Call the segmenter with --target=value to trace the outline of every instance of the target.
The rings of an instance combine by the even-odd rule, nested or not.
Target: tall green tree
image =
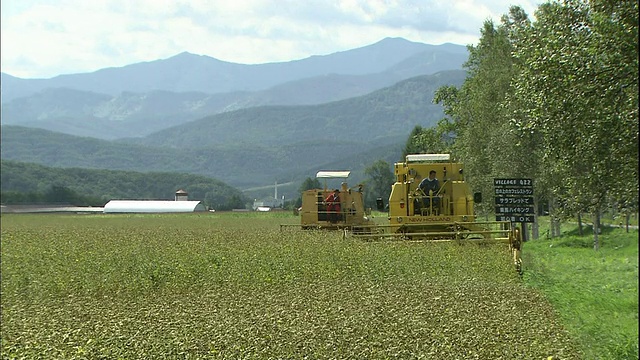
[[[368,177],[366,183],[367,187],[365,189],[365,201],[368,205],[373,207],[375,203],[376,198],[382,198],[386,202],[389,198],[391,192],[391,188],[394,182],[394,174],[389,164],[383,160],[377,160],[370,166],[366,168],[364,173]]]
[[[316,189],[321,189],[322,185],[318,179],[316,178],[307,177],[302,183],[298,190],[298,193],[301,194],[305,191],[307,190]],[[295,207],[297,208],[301,206],[302,206],[302,196],[298,197],[295,203]]]
[[[519,75],[514,84],[514,123],[522,130],[539,134],[543,149],[542,168],[547,169],[548,178],[556,180],[552,188],[555,196],[559,198],[565,211],[573,213],[587,211],[593,213],[594,227],[594,248],[599,249],[598,230],[601,211],[613,200],[620,201],[638,199],[638,4],[634,1],[596,1],[568,0],[560,2],[552,2],[541,5],[536,13],[536,20],[520,37],[515,44],[514,55],[521,64]]]
[[[435,153],[450,153],[454,138],[453,128],[447,119],[441,119],[437,125],[429,128],[423,128],[418,125],[413,129],[406,143],[403,153],[403,158],[410,154]]]
[[[512,90],[512,79],[517,75],[518,67],[512,54],[514,39],[530,23],[526,13],[519,7],[511,7],[508,15],[503,16],[499,25],[487,20],[481,30],[481,38],[477,45],[468,47],[470,55],[465,65],[469,75],[462,86],[458,89],[448,86],[440,88],[435,94],[434,101],[444,105],[450,128],[455,134],[453,152],[459,160],[465,163],[466,178],[474,189],[482,192],[485,198],[493,198],[493,177],[533,177],[536,169],[535,152],[531,149],[532,141],[530,136],[513,127],[511,107],[505,105],[505,99]],[[478,207],[482,211],[488,213],[493,211],[493,204],[488,201]]]
[[[425,152],[423,145],[419,141],[420,136],[424,130],[421,125],[416,125],[412,130],[406,142],[405,146],[403,150],[402,158],[405,158],[407,154],[417,154]]]
[[[301,193],[307,190],[316,189],[321,189],[322,185],[318,179],[316,178],[307,177],[303,182],[299,188],[298,192]]]

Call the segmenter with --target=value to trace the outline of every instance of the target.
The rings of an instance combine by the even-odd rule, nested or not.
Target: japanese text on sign
[[[534,201],[533,197],[495,197],[495,204],[498,205],[510,204],[533,205]]]
[[[533,180],[520,178],[494,178],[495,203],[496,221],[505,221],[525,223],[534,222],[535,216],[535,210],[533,194]]]
[[[497,215],[496,217],[496,221],[506,221],[524,223],[533,223],[534,221],[534,216],[532,215]]]
[[[497,206],[495,209],[497,214],[533,214],[534,212],[534,207],[532,206]]]
[[[531,188],[495,188],[495,194],[498,195],[533,195],[533,189]]]

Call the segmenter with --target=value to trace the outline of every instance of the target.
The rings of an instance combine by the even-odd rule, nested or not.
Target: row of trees
[[[20,191],[1,191],[0,196],[3,204],[72,204],[80,206],[103,206],[108,200],[101,197],[81,194],[65,186],[59,185],[50,185],[41,192],[37,191],[22,192]]]
[[[434,102],[444,105],[446,117],[436,127],[427,129],[415,128],[407,142],[405,152],[449,152],[465,163],[467,176],[472,186],[486,194],[493,194],[493,177],[525,177],[534,179],[537,201],[549,202],[552,216],[556,220],[584,213],[593,214],[595,249],[599,247],[598,236],[601,211],[614,208],[625,212],[638,210],[638,2],[626,0],[564,0],[544,3],[538,7],[532,22],[521,7],[511,7],[498,24],[486,20],[482,29],[479,44],[469,47],[470,57],[465,66],[469,74],[462,87],[444,86],[435,93]],[[492,212],[492,204],[485,204],[484,212]]]
[[[182,189],[189,193],[189,198],[202,201],[207,207],[218,210],[228,210],[236,208],[245,208],[249,203],[249,199],[244,196],[242,192],[218,180],[199,175],[180,173],[160,172],[146,173],[126,171],[74,168],[55,168],[34,164],[2,160],[2,172],[0,176],[0,198],[3,204],[64,204],[80,206],[102,206],[111,199],[173,199],[177,190]]]

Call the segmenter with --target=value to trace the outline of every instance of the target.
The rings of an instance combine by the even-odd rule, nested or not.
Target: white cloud
[[[84,72],[170,57],[184,51],[211,56],[221,60],[242,63],[259,63],[291,60],[342,51],[371,44],[387,37],[401,37],[414,41],[435,44],[450,42],[464,45],[477,42],[483,21],[491,18],[498,22],[500,16],[508,11],[511,2],[506,0],[483,1],[479,0],[319,0],[141,0],[16,0],[1,2],[1,71],[20,77],[52,77],[60,74]],[[521,5],[532,17],[537,1],[521,0]]]

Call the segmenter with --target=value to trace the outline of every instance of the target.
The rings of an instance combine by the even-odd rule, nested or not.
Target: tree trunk
[[[536,241],[539,237],[539,227],[538,220],[540,216],[543,211],[542,211],[540,206],[534,206],[534,212],[535,210],[534,217],[534,221],[532,224],[532,239]],[[539,201],[536,196],[536,198],[534,198],[534,202],[539,205]]]
[[[594,250],[598,251],[600,247],[599,239],[600,227],[600,214],[599,207],[596,207],[595,214],[594,212],[593,218],[593,222],[594,242]]]
[[[626,226],[626,230],[627,234],[629,232],[630,222],[630,212],[627,212],[625,215]]]
[[[554,238],[559,236],[561,234],[556,234],[557,225],[556,224],[558,220],[554,214],[555,212],[555,201],[550,200],[548,203],[549,210],[550,216],[550,230],[551,238]]]
[[[581,215],[580,211],[577,215],[578,225],[578,229],[580,237],[581,236],[583,236],[583,227]]]

